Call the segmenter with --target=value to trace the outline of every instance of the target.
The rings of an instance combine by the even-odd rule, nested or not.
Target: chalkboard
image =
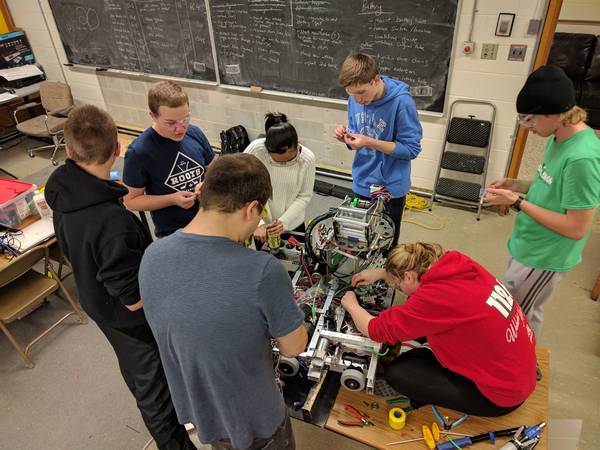
[[[458,0],[210,0],[210,10],[221,83],[242,86],[258,85],[267,89],[333,98],[347,98],[346,92],[336,83],[340,65],[349,52],[363,52],[374,56],[378,61],[381,73],[404,81],[409,84],[418,109],[437,112],[443,111],[458,4]]]
[[[212,81],[216,81],[216,77],[205,4],[204,0],[48,0],[68,59],[70,63],[145,73]]]

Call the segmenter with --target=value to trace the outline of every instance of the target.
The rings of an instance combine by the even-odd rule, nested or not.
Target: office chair
[[[35,157],[34,152],[47,149],[53,149],[51,160],[52,164],[56,166],[57,162],[55,156],[59,148],[64,147],[64,137],[63,132],[68,114],[73,107],[73,100],[70,87],[63,83],[51,81],[45,81],[40,84],[40,102],[34,102],[19,106],[13,112],[16,124],[17,130],[26,135],[41,138],[48,138],[52,139],[52,144],[28,149],[28,153],[30,157]],[[46,114],[35,117],[19,122],[18,115],[19,112],[30,109],[41,104],[45,108]]]
[[[72,315],[77,315],[81,324],[87,324],[87,319],[75,302],[60,280],[48,258],[47,247],[39,246],[17,257],[0,267],[0,327],[29,369],[35,365],[28,354],[32,346]],[[64,299],[69,303],[71,310],[36,337],[24,347],[19,344],[15,337],[7,328],[7,324],[22,318],[39,307],[49,295],[59,290]],[[43,259],[44,263],[44,274],[34,270],[33,266]]]

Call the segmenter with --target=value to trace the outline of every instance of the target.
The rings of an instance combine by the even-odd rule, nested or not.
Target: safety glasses
[[[264,221],[262,222],[266,222],[268,217],[268,213],[266,207],[259,202],[258,201],[258,205],[261,207],[260,218]]]
[[[535,126],[536,125],[537,117],[535,114],[518,114],[517,119],[520,126],[527,128],[531,128]]]

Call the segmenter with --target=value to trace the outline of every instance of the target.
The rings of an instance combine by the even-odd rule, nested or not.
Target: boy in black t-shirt
[[[155,227],[156,236],[163,237],[188,224],[198,210],[197,196],[206,167],[213,159],[214,153],[206,137],[198,127],[190,124],[189,100],[182,87],[171,81],[164,81],[154,84],[148,93],[148,101],[152,126],[144,131],[128,148],[125,158],[123,181],[130,190],[124,200],[127,207],[135,211],[150,211]]]

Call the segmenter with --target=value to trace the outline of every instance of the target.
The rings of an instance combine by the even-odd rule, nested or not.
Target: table
[[[431,426],[435,419],[430,407],[423,407],[408,413],[405,427],[399,431],[392,430],[388,423],[387,415],[390,408],[385,402],[386,398],[370,396],[363,391],[357,392],[340,389],[334,405],[328,418],[325,428],[379,449],[422,450],[426,448],[422,441],[393,446],[386,446],[390,442],[421,437],[421,425]],[[461,424],[453,431],[475,435],[491,431],[515,427],[522,425],[533,425],[543,422],[548,422],[549,414],[549,391],[550,375],[549,366],[550,358],[548,350],[538,346],[536,350],[538,363],[543,375],[534,392],[520,408],[504,416],[496,417],[471,417]],[[367,412],[375,426],[365,427],[355,427],[343,426],[337,423],[337,419],[346,420],[352,417],[344,410],[344,403],[349,403],[358,409]],[[546,427],[536,450],[547,449],[548,431]],[[453,419],[461,417],[462,413],[440,407],[442,415],[446,414]],[[477,443],[476,449],[480,450],[499,448],[499,444],[493,445],[488,442]],[[364,402],[370,404],[375,401],[380,407],[376,410],[366,408]],[[508,440],[502,437],[502,442]]]

